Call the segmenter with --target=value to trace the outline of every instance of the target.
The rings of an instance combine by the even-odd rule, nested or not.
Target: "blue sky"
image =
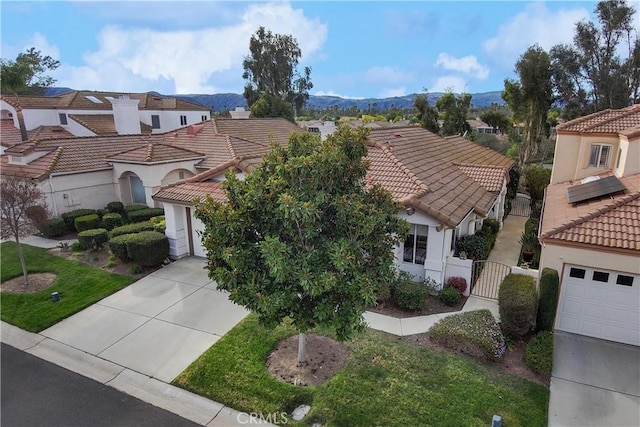
[[[468,1],[409,1],[405,2],[375,1],[234,2],[114,1],[38,2],[1,0],[1,57],[12,59],[31,45],[61,61],[61,67],[50,75],[58,80],[57,85],[76,89],[137,92],[154,91],[167,94],[242,92],[242,58],[248,54],[249,37],[261,25],[277,33],[293,34],[303,51],[302,65],[312,66],[313,94],[327,94],[353,98],[399,96],[426,90],[434,92],[450,89],[475,93],[502,89],[504,79],[513,77],[514,64],[528,46],[537,43],[547,50],[556,43],[572,43],[574,23],[581,19],[591,19],[596,2],[578,1]]]

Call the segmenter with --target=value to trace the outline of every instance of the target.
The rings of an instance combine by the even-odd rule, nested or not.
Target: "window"
[[[145,191],[143,184],[141,180],[138,176],[130,175],[129,179],[131,190],[132,202],[135,204],[146,204],[146,200]]]
[[[618,150],[616,162],[616,169],[619,168],[622,155],[622,148],[619,148]]]
[[[594,271],[593,274],[593,279],[594,281],[603,282],[608,282],[609,278],[609,273],[604,272],[600,271]]]
[[[203,121],[203,122],[208,120],[208,119],[207,115],[202,115],[201,117],[201,121]]]
[[[585,269],[573,268],[571,268],[570,271],[569,276],[573,278],[577,278],[584,279],[586,273]]]
[[[67,117],[66,113],[60,113],[59,116],[59,120],[61,125],[66,125],[68,124]]]
[[[160,127],[160,119],[159,115],[151,115],[152,127],[154,129],[159,129]]]
[[[404,243],[403,253],[403,261],[409,263],[419,264],[423,265],[425,261],[426,257],[427,246],[428,226],[424,225],[411,224],[410,231]]]
[[[99,99],[96,97],[92,95],[88,95],[84,97],[93,103],[98,104],[102,104],[103,102]]]
[[[634,277],[633,276],[623,275],[619,274],[617,277],[616,284],[626,286],[633,286]]]
[[[611,153],[612,147],[611,145],[593,144],[591,147],[589,162],[589,167],[608,167],[610,162]]]
[[[181,115],[180,118],[180,122],[181,126],[183,126],[187,125],[187,116],[185,115]]]
[[[178,175],[180,180],[184,179],[184,171],[179,171]]]

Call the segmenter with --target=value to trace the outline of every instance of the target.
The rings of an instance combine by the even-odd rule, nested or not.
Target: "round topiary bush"
[[[67,226],[65,222],[62,218],[53,218],[38,225],[38,229],[43,236],[48,238],[61,236],[68,232]]]
[[[453,287],[446,287],[440,294],[440,300],[446,305],[452,307],[456,305],[460,302],[461,297],[461,293],[457,288]]]
[[[107,213],[102,217],[101,226],[107,230],[111,230],[122,225],[122,218],[121,214],[117,213]]]
[[[113,255],[122,261],[126,261],[130,260],[127,250],[127,243],[136,233],[132,233],[130,234],[123,234],[113,237],[109,241],[109,247]]]
[[[138,222],[149,221],[151,218],[164,215],[164,209],[160,208],[148,208],[144,209],[136,210],[128,212],[128,217],[130,222],[134,223]]]
[[[108,230],[101,228],[94,229],[82,231],[78,233],[78,240],[81,246],[85,249],[97,249],[101,247],[105,243],[108,241]]]
[[[536,290],[534,278],[526,275],[510,274],[504,278],[499,290],[499,310],[501,322],[501,326],[505,334],[513,338],[520,338],[529,332],[535,324],[536,314]]]
[[[394,291],[394,300],[398,307],[408,310],[416,311],[423,308],[427,295],[427,287],[421,283],[416,283],[408,280],[404,280],[396,284]]]
[[[132,236],[127,242],[127,253],[129,258],[142,267],[154,267],[162,264],[169,255],[169,242],[166,235],[153,231],[143,231]]]
[[[106,207],[107,210],[112,213],[118,213],[122,214],[126,211],[125,210],[123,203],[119,201],[115,201],[113,202],[109,202]]]
[[[525,351],[525,363],[528,369],[536,373],[543,374],[550,374],[552,369],[553,355],[553,334],[549,331],[544,331],[537,334],[527,345]]]
[[[80,232],[92,229],[98,228],[100,223],[100,219],[97,213],[93,213],[95,214],[91,214],[75,218],[74,223],[75,228],[77,232]]]
[[[65,222],[67,226],[68,231],[76,231],[75,226],[75,219],[79,217],[97,213],[95,209],[77,209],[72,211],[63,213],[61,216]]]

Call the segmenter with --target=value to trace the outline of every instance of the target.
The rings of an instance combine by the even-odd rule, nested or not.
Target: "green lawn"
[[[38,332],[77,312],[103,298],[132,283],[135,279],[106,272],[100,269],[52,255],[44,249],[21,244],[29,273],[50,272],[56,274],[57,278],[51,287],[42,291],[25,294],[13,294],[3,293],[0,299],[0,317],[4,321],[29,331]],[[5,242],[0,245],[0,280],[4,281],[22,275],[15,242]],[[61,299],[56,303],[51,301],[51,292],[59,292]]]
[[[415,345],[370,329],[347,344],[352,354],[346,367],[327,383],[316,387],[298,387],[280,382],[270,376],[265,367],[265,360],[280,339],[296,333],[290,326],[283,325],[275,330],[268,330],[259,326],[255,316],[250,315],[215,344],[175,380],[174,384],[242,411],[266,414],[289,413],[301,403],[309,404],[313,408],[303,423],[294,423],[288,415],[289,425],[308,425],[315,420],[327,426],[489,426],[494,413],[502,416],[504,426],[546,426],[549,391],[546,387],[501,372],[494,366],[478,362],[470,358]]]

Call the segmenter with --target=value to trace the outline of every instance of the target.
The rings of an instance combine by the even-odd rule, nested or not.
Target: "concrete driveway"
[[[549,426],[583,426],[636,427],[640,426],[640,347],[623,344],[557,331],[554,335],[553,371],[550,387]]]

